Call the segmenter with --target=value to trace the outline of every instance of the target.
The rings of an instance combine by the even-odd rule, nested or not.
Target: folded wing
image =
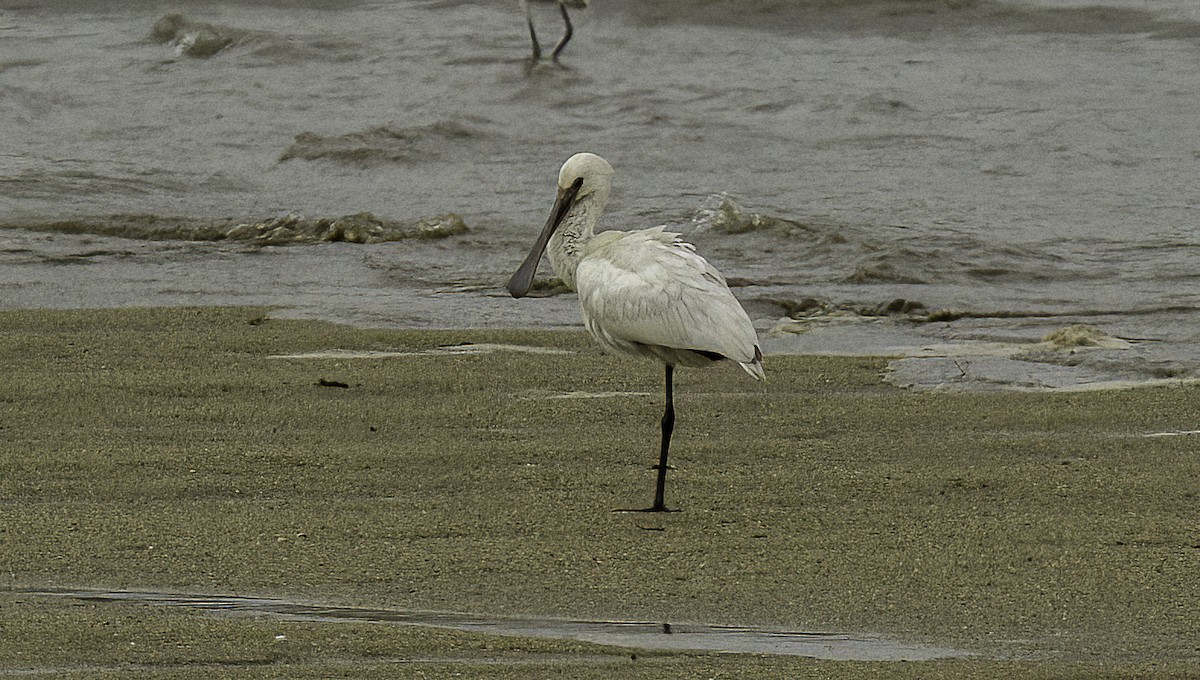
[[[676,234],[657,228],[631,232],[608,231],[598,234],[588,243],[586,256],[582,258],[576,273],[576,285],[585,322],[599,340],[619,350],[636,352],[637,346],[723,356],[739,363],[753,376],[762,380],[761,357],[757,336],[748,316],[730,290],[723,276]],[[666,359],[662,352],[652,352]]]

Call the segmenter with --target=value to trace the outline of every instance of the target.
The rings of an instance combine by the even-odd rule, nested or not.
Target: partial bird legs
[[[535,62],[541,59],[541,49],[536,34],[532,17],[532,12],[528,0],[524,0],[523,3],[526,11],[529,30],[531,36],[532,50],[531,62]]]
[[[552,53],[552,61],[557,63],[559,55],[573,36],[573,28],[565,4],[560,2],[558,6],[565,25],[565,33],[560,41],[556,46]]]
[[[551,58],[554,63],[558,63],[559,55],[573,36],[573,27],[570,20],[565,3],[561,1],[557,3],[565,25],[565,33],[552,52]],[[540,60],[542,52],[536,34],[532,17],[532,12],[529,1],[524,1],[527,17],[527,22],[531,36],[532,48],[531,62],[536,62]]]

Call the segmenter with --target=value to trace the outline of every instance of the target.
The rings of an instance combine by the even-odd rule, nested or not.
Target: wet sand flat
[[[1200,673],[1200,459],[1196,454],[1200,388],[1189,386],[1075,394],[913,394],[882,384],[883,358],[770,356],[766,385],[754,384],[734,366],[678,373],[676,436],[666,501],[683,511],[666,515],[614,513],[650,501],[658,432],[660,369],[653,364],[606,356],[583,334],[517,331],[381,331],[269,318],[268,310],[236,308],[0,312],[0,349],[6,380],[0,395],[0,496],[3,501],[0,673],[30,670],[196,677],[227,667],[254,678],[467,672],[474,677],[534,677],[565,667],[576,677],[661,677],[724,672],[766,677],[1125,677],[1135,673],[1193,678]],[[416,627],[222,615],[141,603],[88,602],[25,592],[53,588],[135,589],[273,597],[336,605],[553,617],[703,623],[862,633],[974,652],[970,659],[901,663],[824,661],[767,656],[645,652],[569,641],[510,638]],[[511,351],[513,344],[563,352]]]

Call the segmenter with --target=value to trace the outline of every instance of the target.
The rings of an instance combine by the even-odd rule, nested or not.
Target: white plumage
[[[576,287],[586,328],[604,345],[619,352],[655,357],[671,365],[706,366],[714,359],[701,353],[712,353],[736,361],[755,378],[764,379],[756,334],[747,315],[730,291],[723,276],[678,235],[659,228],[629,232],[605,231],[589,240],[576,270]]]
[[[658,359],[666,365],[666,401],[655,504],[648,511],[666,511],[663,500],[669,443],[674,421],[672,385],[674,366],[704,366],[723,359],[733,360],[757,380],[765,379],[757,336],[747,314],[729,289],[724,277],[677,234],[658,227],[642,230],[593,232],[610,193],[612,168],[603,158],[586,152],[572,156],[560,169],[557,198],[547,223],[527,258],[510,280],[507,288],[515,298],[526,295],[543,252],[547,250],[553,269],[567,285],[577,291],[585,327],[604,346],[617,352]]]

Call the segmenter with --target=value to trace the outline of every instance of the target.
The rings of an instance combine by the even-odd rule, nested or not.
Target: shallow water
[[[757,654],[788,655],[837,660],[914,661],[971,656],[965,651],[886,640],[874,636],[838,633],[789,631],[690,623],[615,621],[593,621],[541,618],[489,617],[463,613],[325,606],[274,599],[219,595],[194,595],[162,592],[79,590],[30,590],[29,594],[59,596],[95,602],[137,602],[155,605],[185,607],[211,611],[276,615],[311,621],[354,621],[426,626],[497,635],[564,639],[649,650],[689,650]]]
[[[609,157],[618,171],[605,226],[629,229],[670,223],[731,278],[773,352],[880,352],[914,356],[901,383],[917,388],[1054,389],[1192,378],[1200,375],[1200,258],[1194,94],[1200,87],[1200,9],[1189,0],[1036,1],[848,0],[808,3],[605,0],[573,15],[577,30],[560,67],[526,64],[527,34],[515,2],[469,1],[191,3],[179,18],[150,2],[61,2],[0,8],[0,112],[6,138],[0,166],[0,308],[265,303],[287,314],[381,327],[578,326],[573,296],[511,301],[500,287],[522,258],[550,206],[558,164],[583,148]],[[928,346],[1025,345],[1072,324],[1089,324],[1129,346],[1007,358],[1003,371],[968,362],[959,379],[941,357],[916,357]],[[419,224],[449,213],[460,215],[467,232]],[[539,15],[544,42],[557,37],[556,16]]]

